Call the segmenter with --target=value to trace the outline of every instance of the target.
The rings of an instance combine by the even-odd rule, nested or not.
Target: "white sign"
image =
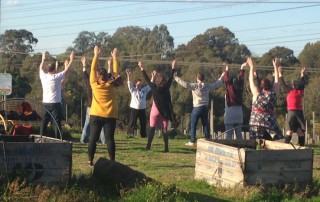
[[[0,94],[3,95],[10,95],[12,92],[12,75],[9,73],[0,73]]]

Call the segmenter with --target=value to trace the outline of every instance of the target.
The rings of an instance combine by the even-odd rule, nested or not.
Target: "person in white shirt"
[[[146,112],[145,114],[146,106],[146,101],[147,95],[150,91],[151,89],[149,85],[147,85],[143,87],[142,81],[138,78],[134,83],[134,84],[130,81],[130,77],[131,71],[128,69],[126,69],[128,89],[129,89],[131,95],[130,110],[130,116],[128,126],[127,135],[133,135],[137,120],[138,118],[140,122],[140,135],[143,139],[147,136],[146,131]]]
[[[70,58],[69,63],[65,65],[65,69],[61,72],[58,73],[56,68],[55,63],[49,64],[46,66],[46,70],[44,70],[45,62],[47,58],[47,52],[42,53],[42,60],[39,67],[39,74],[42,86],[43,94],[43,105],[45,109],[43,113],[41,126],[40,129],[40,135],[45,135],[47,131],[47,126],[52,117],[54,119],[55,135],[56,138],[61,138],[61,129],[62,109],[61,102],[62,98],[61,91],[62,86],[62,82],[65,78],[65,76],[70,70],[74,60],[75,54],[72,50],[69,57]]]

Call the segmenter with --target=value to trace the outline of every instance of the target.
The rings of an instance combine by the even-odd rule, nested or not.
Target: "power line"
[[[171,61],[157,60],[154,59],[150,60],[142,59],[144,60],[138,59],[134,59],[126,57],[123,57],[119,56],[119,62],[128,62],[137,63],[140,61],[142,61],[147,64],[160,64],[165,65],[165,64],[169,65],[173,62]],[[224,65],[221,63],[212,63],[192,62],[188,62],[178,61],[178,65],[181,66],[194,66],[198,67],[217,68],[224,68]],[[268,66],[256,65],[255,68],[261,70],[272,70],[273,72],[274,67],[272,66]],[[32,54],[34,53],[15,52],[11,52],[12,54],[31,55],[41,55],[40,53]],[[320,72],[320,68],[308,68],[308,72],[316,72],[314,73]],[[289,71],[294,71],[299,67],[283,67],[284,70]],[[242,65],[240,64],[229,64],[230,69],[231,68],[238,68]],[[100,57],[99,60],[106,60],[106,62],[109,58],[110,57]],[[83,56],[76,56],[75,58],[80,60]],[[88,60],[92,60],[94,58],[90,57],[87,57]],[[52,56],[56,56],[58,55],[50,54]]]
[[[50,6],[46,5],[46,6],[39,7],[35,7],[19,9],[5,10],[1,12],[4,13],[13,13],[18,12],[29,11],[42,10],[40,11],[47,10],[52,10],[54,8],[61,8],[72,7],[70,6],[74,7],[75,5],[78,6],[92,4],[89,2],[81,2],[83,3],[62,4],[56,5],[56,3],[53,7],[52,5]]]
[[[190,1],[180,0],[95,0],[93,1],[98,1],[117,2],[148,2],[167,3],[237,3],[256,4],[305,4],[320,3],[320,1],[228,1],[204,0],[196,0]]]
[[[127,15],[121,15],[121,18],[114,19],[114,17],[112,17],[112,21],[124,20],[129,19],[136,19],[131,17],[134,16],[139,16],[135,18],[139,18],[144,17],[157,16],[163,14],[173,14],[187,12],[194,11],[205,10],[215,8],[219,8],[223,7],[232,6],[233,5],[218,5],[220,6],[216,6],[208,7],[209,6],[193,8],[181,9],[170,10],[158,12],[152,12]],[[110,18],[109,20],[105,18],[101,22],[101,17],[97,18],[93,18],[87,19],[77,20],[77,22],[90,21],[92,21],[87,23],[71,24],[71,26],[75,26],[87,24],[92,24],[104,22],[110,22]],[[57,23],[61,24],[61,21],[58,21],[54,22],[36,23],[32,24],[16,25],[17,26],[27,26],[47,24]],[[47,29],[60,27],[64,27],[66,25],[57,25],[59,26],[54,26],[50,27],[35,29],[33,30]],[[98,21],[92,22],[93,21],[90,20],[100,20]],[[10,27],[8,26],[2,26],[5,27]],[[123,17],[127,17],[128,18],[123,18]]]
[[[161,23],[166,25],[173,24],[188,23],[193,22],[210,20],[214,19],[225,18],[236,17],[243,16],[260,14],[265,13],[276,12],[288,10],[305,8],[309,7],[313,7],[320,6],[320,4],[315,4],[317,5],[306,6],[289,8],[272,10],[256,12],[240,14],[223,16],[216,17],[210,18],[206,18],[191,20],[180,21],[165,23]],[[63,34],[58,34],[39,36],[44,38],[47,37],[59,36],[72,35],[79,34],[77,33],[65,33]],[[103,32],[114,31],[115,29],[111,30],[101,30],[97,32]],[[154,26],[156,25],[144,25],[144,27],[149,27]],[[128,19],[133,19],[131,18],[125,18]]]
[[[60,0],[50,0],[46,1],[42,1],[30,3],[29,1],[27,4],[20,3],[14,6],[20,6],[31,5],[38,4],[36,5],[41,4],[46,4],[52,2],[56,2]],[[3,8],[12,7],[10,5],[8,6],[3,6]],[[63,1],[65,0],[61,0],[59,1]]]
[[[46,15],[52,16],[53,15],[59,15],[65,13],[71,13],[84,12],[82,11],[86,12],[92,10],[100,10],[108,8],[122,7],[127,6],[138,5],[143,3],[136,3],[134,4],[121,5],[115,6],[109,6],[105,7],[95,8],[90,9],[88,8],[81,10],[65,11],[50,13],[34,15],[26,16],[17,17],[7,18],[3,20],[8,20],[24,18],[30,18],[42,16],[42,17]]]

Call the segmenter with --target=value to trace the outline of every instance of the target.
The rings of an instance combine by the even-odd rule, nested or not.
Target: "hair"
[[[241,90],[241,86],[242,88],[240,81],[240,79],[236,77],[231,77],[229,80],[229,82],[232,86],[234,90],[234,91],[238,92],[237,91]]]
[[[49,63],[51,64],[48,64],[46,69],[48,73],[49,72],[53,72],[57,69],[56,68],[54,63]]]
[[[262,78],[260,85],[260,89],[262,89],[268,91],[272,89],[272,85],[270,80],[266,78],[264,78],[263,80]]]
[[[157,86],[158,87],[164,87],[167,82],[167,81],[163,75],[161,74],[157,74],[155,79],[155,83]]]
[[[291,84],[292,84],[293,89],[299,90],[300,88],[301,90],[302,84],[300,80],[292,80]]]
[[[136,84],[139,82],[141,82],[141,79],[138,79],[134,81],[134,85],[136,88]]]
[[[199,72],[198,72],[197,76],[197,80],[198,78],[201,82],[204,81],[205,77],[205,75],[203,73]]]
[[[111,76],[111,74],[107,72],[108,71],[104,68],[98,68],[97,72],[100,77],[100,79],[101,79],[106,82],[107,80],[108,82],[108,80]]]

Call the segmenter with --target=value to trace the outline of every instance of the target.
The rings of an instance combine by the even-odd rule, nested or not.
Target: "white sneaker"
[[[186,146],[195,147],[196,147],[196,143],[189,142],[185,144]]]

